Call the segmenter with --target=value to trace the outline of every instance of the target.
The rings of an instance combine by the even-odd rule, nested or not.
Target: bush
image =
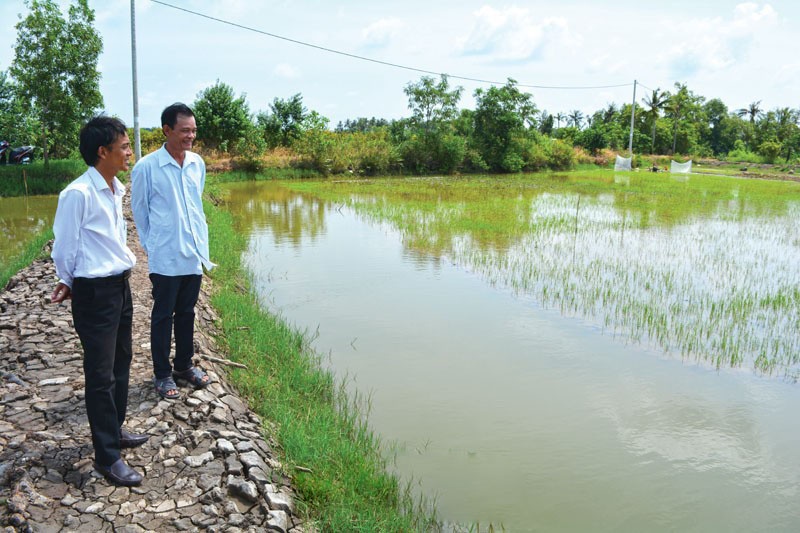
[[[744,142],[740,139],[736,139],[734,146],[734,149],[729,152],[725,158],[727,161],[736,162],[744,162],[757,164],[763,162],[763,158],[760,156],[746,149]]]
[[[575,165],[575,154],[572,147],[557,139],[550,140],[550,158],[548,166],[554,170],[565,170],[572,169]]]
[[[780,154],[782,146],[779,142],[773,141],[764,141],[758,148],[758,152],[764,159],[764,161],[771,164],[774,163]]]

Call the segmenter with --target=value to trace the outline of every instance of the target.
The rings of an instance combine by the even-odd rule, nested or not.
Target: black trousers
[[[173,325],[175,334],[175,350],[174,369],[178,371],[186,370],[193,365],[194,347],[194,334],[195,306],[199,296],[202,275],[167,276],[153,273],[150,277],[152,284],[153,307],[151,315],[151,347],[155,379],[162,379],[171,376],[173,367],[170,363],[170,355]]]
[[[126,416],[129,381],[129,373],[132,357],[132,321],[133,309],[128,279],[129,271],[120,275],[103,278],[74,278],[72,288],[72,312],[74,325],[82,344],[84,353],[83,364],[85,380],[85,401],[95,454],[95,461],[103,466],[109,466],[120,458],[120,431]]]

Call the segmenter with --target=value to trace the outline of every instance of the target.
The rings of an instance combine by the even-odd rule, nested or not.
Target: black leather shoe
[[[149,435],[143,434],[136,434],[130,433],[124,429],[120,429],[120,448],[131,448],[139,446],[145,443],[149,439]]]
[[[123,486],[136,486],[140,485],[143,479],[142,475],[131,468],[121,459],[119,459],[109,467],[100,466],[97,462],[93,463],[93,468],[113,484]]]

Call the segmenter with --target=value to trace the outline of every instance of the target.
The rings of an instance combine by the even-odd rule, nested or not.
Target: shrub
[[[548,166],[554,170],[565,170],[573,168],[575,164],[575,155],[571,147],[562,141],[557,139],[550,140],[550,157]]]

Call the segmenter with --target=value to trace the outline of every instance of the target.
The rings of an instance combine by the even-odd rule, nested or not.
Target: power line
[[[151,0],[151,2],[167,7],[220,23],[296,44],[351,58],[415,72],[440,76],[444,75],[448,78],[494,85],[503,85],[507,82],[502,82],[436,72],[375,59],[329,48],[279,35],[219,18],[168,3],[161,0]],[[576,90],[585,90],[628,87],[633,83],[591,86],[548,86],[517,83],[517,87],[543,89]]]

